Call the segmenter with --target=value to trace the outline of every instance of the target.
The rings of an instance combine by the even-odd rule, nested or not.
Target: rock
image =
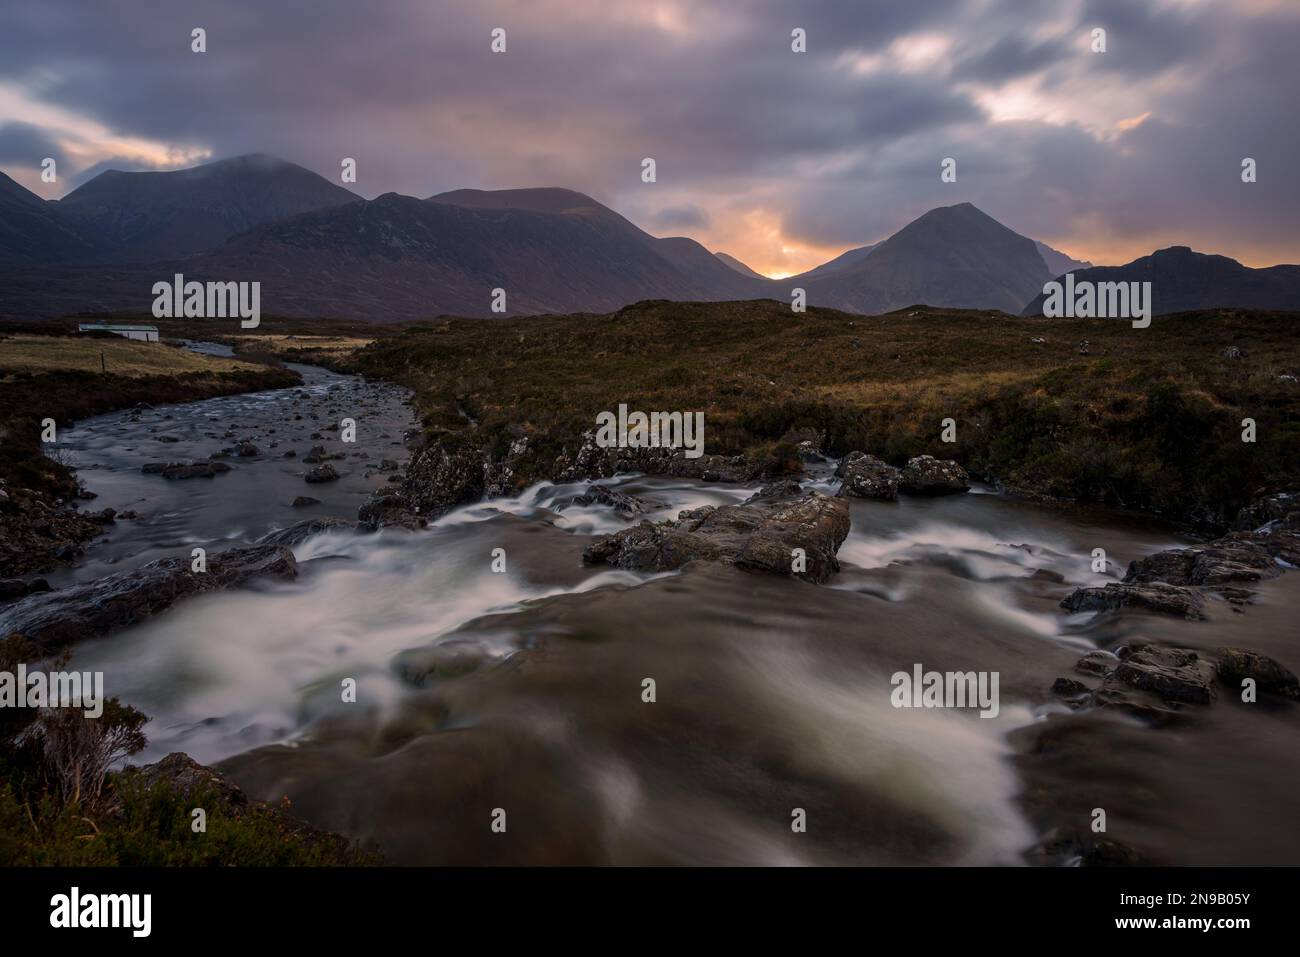
[[[658,500],[646,499],[631,495],[603,485],[592,484],[587,487],[582,494],[574,496],[557,506],[561,510],[572,505],[583,507],[604,506],[626,515],[634,515],[647,513],[666,507],[666,503]]]
[[[425,527],[428,519],[410,509],[405,496],[389,493],[377,495],[358,509],[358,520],[362,527],[373,530],[385,527],[400,527],[413,530]]]
[[[28,582],[21,579],[0,579],[0,601],[11,601],[33,594],[53,591],[46,579],[36,578]]]
[[[1114,610],[1127,607],[1144,607],[1156,612],[1175,615],[1191,620],[1203,620],[1205,616],[1201,609],[1203,603],[1199,594],[1191,589],[1157,582],[1145,584],[1112,583],[1104,585],[1078,588],[1061,602],[1061,607],[1073,612]]]
[[[321,500],[310,496],[296,496],[290,506],[296,508],[309,506],[319,504]]]
[[[902,478],[900,470],[889,465],[879,458],[860,452],[852,452],[842,460],[836,472],[844,478],[838,494],[867,499],[890,501],[896,500]]]
[[[19,632],[47,652],[86,637],[102,635],[142,620],[191,595],[227,589],[264,577],[292,579],[298,570],[291,550],[270,544],[235,548],[207,556],[207,572],[192,572],[190,557],[163,559],[134,570],[116,573],[101,579],[48,594],[30,595],[0,611],[0,634]]]
[[[1271,495],[1255,501],[1238,512],[1234,522],[1234,529],[1241,531],[1270,530],[1277,527],[1295,529],[1300,529],[1300,494],[1290,492]]]
[[[1090,693],[1091,689],[1083,683],[1073,679],[1058,677],[1053,684],[1051,690],[1053,694],[1064,697],[1075,697]]]
[[[594,542],[583,551],[583,562],[649,572],[675,570],[694,560],[714,561],[785,575],[795,574],[812,582],[824,582],[839,569],[835,554],[849,532],[850,520],[847,501],[813,492],[802,498],[717,507],[709,506],[681,512],[677,521],[645,522]],[[806,571],[792,574],[792,549],[802,547],[806,556]]]
[[[1113,658],[1101,652],[1093,652],[1076,662],[1076,671],[1103,677],[1102,685],[1092,695],[1093,704],[1116,708],[1162,724],[1191,706],[1207,706],[1215,700],[1216,666],[1194,650],[1135,642],[1119,649]]]
[[[303,456],[302,461],[308,464],[318,464],[327,460],[328,456],[326,451],[323,446],[318,445],[309,449],[307,453]]]
[[[1217,668],[1220,681],[1240,689],[1242,680],[1249,678],[1255,680],[1257,689],[1300,701],[1300,682],[1295,674],[1273,659],[1256,653],[1234,648],[1223,648],[1218,651],[1219,659]]]
[[[1118,682],[1137,689],[1154,693],[1166,702],[1205,705],[1212,703],[1216,696],[1213,679],[1216,675],[1216,667],[1193,650],[1150,644],[1134,644],[1120,648],[1117,654],[1120,663],[1106,678],[1102,689],[1103,693],[1109,684]]]
[[[1104,676],[1114,669],[1118,663],[1118,658],[1114,654],[1104,651],[1098,650],[1087,653],[1075,663],[1075,670],[1087,675]]]
[[[117,511],[111,508],[106,508],[98,512],[85,513],[85,517],[96,524],[103,525],[111,524],[115,522],[117,517]]]
[[[200,477],[211,478],[218,474],[230,471],[230,467],[224,463],[212,461],[187,463],[148,463],[141,468],[143,474],[160,474],[165,478],[172,480],[180,480]]]
[[[339,519],[329,518],[303,520],[289,527],[271,532],[258,539],[255,544],[293,547],[314,536],[331,531],[344,529],[351,530],[356,528],[356,524]]]
[[[341,476],[334,467],[328,464],[324,464],[318,466],[307,472],[304,478],[307,483],[315,484],[329,482],[338,480]]]
[[[801,482],[796,479],[782,479],[764,485],[746,500],[744,504],[796,497],[804,494]]]
[[[405,510],[430,518],[436,518],[457,507],[481,499],[484,488],[484,472],[482,456],[476,449],[451,450],[440,443],[433,443],[417,450],[409,461],[401,493],[406,501]]]
[[[258,456],[261,453],[257,446],[250,442],[245,441],[239,444],[236,449],[236,454],[240,457],[246,458]]]
[[[1038,568],[1033,571],[1029,578],[1035,581],[1045,581],[1058,584],[1066,582],[1063,574],[1050,569]]]
[[[939,460],[927,455],[912,458],[902,470],[900,478],[900,490],[906,493],[920,495],[942,495],[966,492],[970,489],[968,473],[953,460]]]
[[[1171,585],[1194,586],[1213,586],[1236,582],[1255,582],[1281,575],[1281,570],[1264,544],[1247,538],[1235,538],[1229,536],[1208,545],[1169,550],[1131,562],[1124,580],[1131,583],[1163,582]]]

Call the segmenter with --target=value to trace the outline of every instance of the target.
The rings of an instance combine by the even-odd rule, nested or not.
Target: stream
[[[195,597],[130,630],[75,645],[71,668],[104,671],[107,691],[151,716],[140,764],[179,750],[220,767],[256,799],[290,799],[295,813],[314,823],[376,844],[391,864],[1020,864],[1053,827],[1087,828],[1093,807],[1106,807],[1112,835],[1167,863],[1300,863],[1300,836],[1277,826],[1300,815],[1297,709],[1251,711],[1223,701],[1176,728],[1151,728],[1112,712],[1071,713],[1049,690],[1082,654],[1139,636],[1196,648],[1235,644],[1292,662],[1298,591],[1292,574],[1265,584],[1245,615],[1212,601],[1207,622],[1065,613],[1058,604],[1074,587],[1119,579],[1129,561],[1188,541],[1157,521],[1104,510],[1021,501],[979,486],[964,496],[851,502],[852,529],[839,554],[842,570],[824,586],[699,562],[678,573],[651,575],[582,565],[582,547],[628,523],[613,510],[567,503],[587,486],[538,483],[514,498],[463,506],[419,531],[327,532],[297,546],[298,580]],[[120,412],[80,422],[64,434],[70,461],[101,506],[137,512],[88,548],[83,564],[48,577],[56,587],[169,556],[245,543],[305,518],[356,518],[356,508],[405,464],[414,420],[400,388],[296,365],[305,383],[295,388]],[[961,709],[899,709],[890,704],[891,674],[925,670],[998,672],[1001,705],[994,719]],[[649,519],[672,518],[682,509],[742,502],[757,488],[627,474],[604,482],[662,505]],[[216,477],[172,481],[140,471],[149,462],[201,459],[247,440],[259,449]],[[343,452],[337,482],[305,484],[302,458],[313,445]],[[807,485],[835,492],[830,462],[811,468]],[[1093,573],[1091,551],[1102,546],[1112,562],[1106,573]],[[337,422],[356,419],[356,443],[340,443]],[[356,702],[342,700],[344,680],[356,680]],[[494,549],[504,549],[505,572],[493,571]],[[791,829],[796,808],[805,812],[806,831]],[[654,679],[655,701],[643,701],[644,679]],[[292,508],[300,494],[321,502]]]

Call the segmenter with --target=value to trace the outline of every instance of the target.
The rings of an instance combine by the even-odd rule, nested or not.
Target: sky
[[[798,273],[853,247],[884,238],[930,208],[970,201],[1011,228],[1093,263],[1121,263],[1175,243],[1231,256],[1253,266],[1300,262],[1300,96],[1300,0],[514,0],[372,0],[344,3],[333,0],[6,0],[0,33],[0,169],[45,198],[58,198],[104,169],[170,169],[252,152],[271,153],[338,181],[343,157],[357,160],[356,192],[369,198],[391,191],[422,197],[453,188],[568,187],[591,195],[656,235],[687,235],[775,277]],[[46,156],[57,160],[58,181],[42,183],[39,166]],[[206,30],[207,52],[192,52],[191,31]],[[1242,183],[1242,160],[1255,159],[1257,182]],[[944,159],[956,160],[956,182],[940,181]],[[656,160],[656,182],[641,180],[645,157]],[[493,29],[505,30],[505,53],[491,50]],[[796,28],[806,34],[806,53],[791,50]],[[1097,29],[1105,30],[1105,52],[1093,51]]]

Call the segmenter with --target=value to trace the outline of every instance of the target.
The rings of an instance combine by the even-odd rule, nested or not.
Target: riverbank
[[[898,466],[921,453],[958,460],[976,477],[1025,496],[1144,510],[1215,533],[1229,527],[1238,510],[1263,494],[1286,489],[1300,469],[1300,343],[1294,314],[1235,310],[1162,316],[1142,331],[1110,320],[1050,320],[920,307],[882,316],[860,316],[815,308],[795,315],[786,304],[766,301],[720,303],[643,302],[607,315],[544,316],[486,321],[442,318],[378,340],[341,361],[341,368],[398,381],[412,389],[431,443],[404,492],[427,515],[488,495],[511,494],[536,481],[611,474],[622,459],[641,469],[655,456],[592,455],[596,415],[625,403],[632,410],[704,411],[707,462],[672,466],[733,479],[797,470],[799,442],[836,456],[863,450]],[[1256,422],[1253,441],[1243,442],[1243,418]],[[942,441],[946,419],[954,421],[953,442]]]
[[[217,396],[288,387],[301,381],[297,374],[281,366],[202,355],[171,344],[129,342],[113,335],[106,338],[19,334],[0,338],[0,580],[43,571],[75,561],[87,542],[115,520],[101,510],[86,510],[79,503],[92,499],[65,462],[56,436],[72,422],[119,409],[191,401]],[[54,441],[43,441],[49,419],[54,423]]]

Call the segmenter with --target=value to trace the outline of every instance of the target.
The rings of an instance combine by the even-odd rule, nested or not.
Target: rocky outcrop
[[[1192,707],[1205,707],[1217,699],[1216,682],[1239,690],[1244,679],[1254,679],[1258,691],[1300,702],[1300,682],[1290,670],[1272,658],[1241,649],[1221,648],[1212,657],[1192,649],[1165,646],[1146,642],[1131,642],[1114,652],[1093,651],[1076,661],[1075,670],[1082,675],[1102,681],[1095,689],[1075,679],[1057,678],[1051,689],[1053,694],[1068,701],[1072,707],[1099,706],[1117,708],[1160,724]]]
[[[82,638],[106,634],[146,619],[188,596],[231,588],[262,578],[292,579],[298,571],[292,551],[276,544],[233,548],[206,557],[206,571],[194,572],[190,557],[158,560],[131,571],[117,573],[93,582],[69,587],[52,593],[32,595],[0,610],[0,635],[20,633],[46,653]]]
[[[860,452],[851,452],[842,460],[836,472],[843,480],[838,494],[861,498],[888,501],[896,500],[901,480],[900,470],[889,465],[879,458]]]
[[[927,454],[910,459],[901,471],[899,488],[906,494],[933,496],[962,493],[968,491],[970,487],[968,473],[953,460],[939,460]]]
[[[1242,586],[1278,577],[1286,566],[1300,565],[1300,531],[1285,527],[1285,515],[1254,531],[1231,533],[1209,544],[1167,550],[1131,562],[1122,582],[1077,589],[1060,604],[1069,611],[1100,611],[1137,606],[1190,619],[1205,619],[1203,595],[1210,592],[1237,606],[1247,604],[1253,593]],[[1268,513],[1268,504],[1253,512],[1251,520]]]
[[[1078,588],[1060,603],[1062,607],[1071,612],[1098,612],[1130,607],[1142,607],[1156,612],[1174,615],[1192,620],[1203,620],[1205,616],[1202,610],[1203,601],[1198,593],[1191,589],[1160,583],[1138,584],[1112,583],[1104,585]]]
[[[1236,516],[1233,528],[1238,531],[1269,531],[1277,528],[1300,529],[1300,493],[1292,492],[1283,492],[1264,497],[1241,509]]]
[[[628,472],[695,478],[705,481],[744,482],[759,478],[763,468],[762,463],[749,461],[744,455],[726,456],[708,453],[697,458],[687,458],[683,448],[602,448],[596,444],[595,433],[589,431],[583,435],[582,443],[573,454],[565,453],[555,463],[555,480],[561,482],[606,477]]]
[[[590,564],[605,564],[624,569],[657,572],[677,569],[694,560],[717,561],[745,568],[799,577],[815,582],[824,582],[839,569],[836,553],[850,530],[848,502],[814,492],[805,496],[718,507],[708,506],[681,512],[677,520],[654,523],[646,521],[595,542],[584,550],[583,560]],[[804,552],[803,570],[797,570],[792,558],[796,547]]]
[[[1238,648],[1223,648],[1219,650],[1218,676],[1226,684],[1239,688],[1244,679],[1253,679],[1259,691],[1282,696],[1300,702],[1300,682],[1295,674],[1272,658]]]
[[[630,516],[649,513],[665,507],[665,503],[659,500],[643,498],[619,491],[608,486],[591,484],[580,495],[574,496],[556,506],[560,510],[570,506],[590,507],[595,506],[603,506],[625,515]]]

